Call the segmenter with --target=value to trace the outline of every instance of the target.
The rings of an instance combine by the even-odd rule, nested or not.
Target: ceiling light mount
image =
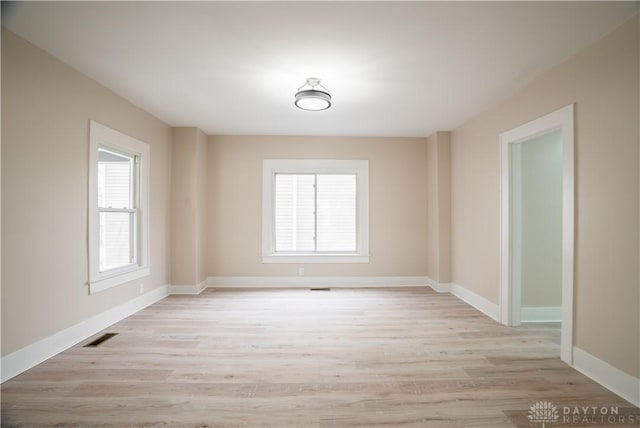
[[[320,78],[310,77],[306,79],[306,83],[300,87],[298,89],[295,95],[295,104],[298,108],[309,111],[319,111],[328,109],[331,105],[331,96],[328,89],[321,84]]]

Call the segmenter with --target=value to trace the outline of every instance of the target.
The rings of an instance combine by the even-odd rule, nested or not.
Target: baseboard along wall
[[[4,382],[37,365],[65,350],[83,341],[99,332],[147,307],[169,295],[169,286],[165,285],[154,289],[140,296],[79,323],[3,357],[0,362],[1,381]]]
[[[171,285],[169,289],[171,295],[190,294],[199,294],[208,287],[208,282],[206,280],[198,284],[190,285]]]
[[[497,322],[500,322],[500,306],[496,304],[468,289],[456,283],[452,283],[450,286],[450,292],[455,296],[461,300],[474,307]]]
[[[573,347],[573,367],[577,370],[614,393],[628,401],[637,407],[640,407],[640,379],[626,373],[616,368],[583,350],[577,347]]]
[[[307,288],[313,286],[356,288],[387,287],[420,287],[427,286],[440,293],[448,292],[500,323],[500,306],[456,283],[439,283],[426,276],[390,277],[331,277],[291,276],[289,277],[211,277],[199,284],[191,285],[168,285],[160,287],[80,323],[3,357],[0,362],[1,381],[4,382],[69,348],[89,338],[119,321],[172,294],[200,294],[205,288]],[[640,408],[640,379],[627,374],[584,351],[574,346],[574,367],[588,377]],[[553,316],[559,308],[531,308],[532,310],[527,316],[532,319]]]
[[[219,288],[239,288],[243,287],[262,288],[279,288],[283,287],[292,288],[307,288],[313,286],[356,288],[361,287],[392,287],[425,286],[429,285],[429,278],[425,276],[393,276],[389,277],[369,276],[342,277],[326,276],[292,276],[270,277],[259,277],[209,277],[206,282],[208,287]]]

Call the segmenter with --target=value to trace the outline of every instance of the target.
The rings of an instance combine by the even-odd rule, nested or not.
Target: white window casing
[[[286,160],[268,159],[263,161],[262,247],[262,263],[369,263],[369,175],[368,160]],[[330,203],[334,203],[337,208],[331,208]],[[355,192],[355,208],[353,202]]]
[[[92,294],[150,275],[148,238],[149,222],[149,172],[150,150],[149,145],[112,129],[95,121],[90,121],[88,215],[89,293]],[[100,161],[100,156],[112,157],[113,163]]]

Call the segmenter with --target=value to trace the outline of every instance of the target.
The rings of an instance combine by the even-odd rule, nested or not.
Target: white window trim
[[[148,198],[150,149],[149,145],[92,120],[90,124],[88,211],[88,221],[89,285],[89,293],[92,294],[150,275],[148,236],[149,224],[149,202]],[[98,150],[99,146],[106,146],[139,157],[139,193],[137,251],[138,251],[137,264],[103,272],[99,272],[99,239],[98,182]]]
[[[263,163],[262,235],[262,263],[369,263],[369,160],[299,160],[265,159]],[[276,173],[284,173],[299,174],[306,173],[329,174],[355,174],[357,186],[357,251],[353,253],[322,253],[304,254],[276,253],[275,248],[274,190]]]

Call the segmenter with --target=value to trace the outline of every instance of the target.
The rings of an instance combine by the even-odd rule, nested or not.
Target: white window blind
[[[355,252],[357,248],[356,225],[356,174],[336,175],[317,175],[317,251],[346,252]]]
[[[310,174],[299,175],[289,174],[276,174],[275,205],[275,222],[276,252],[282,252],[315,251],[315,176]]]
[[[275,252],[294,253],[320,253],[324,252],[337,253],[351,253],[357,251],[357,211],[357,178],[355,174],[279,174],[275,174]]]
[[[135,229],[137,213],[135,194],[136,160],[135,156],[123,154],[101,147],[98,151],[98,201],[99,223],[99,271],[103,272],[136,263],[135,238]]]

